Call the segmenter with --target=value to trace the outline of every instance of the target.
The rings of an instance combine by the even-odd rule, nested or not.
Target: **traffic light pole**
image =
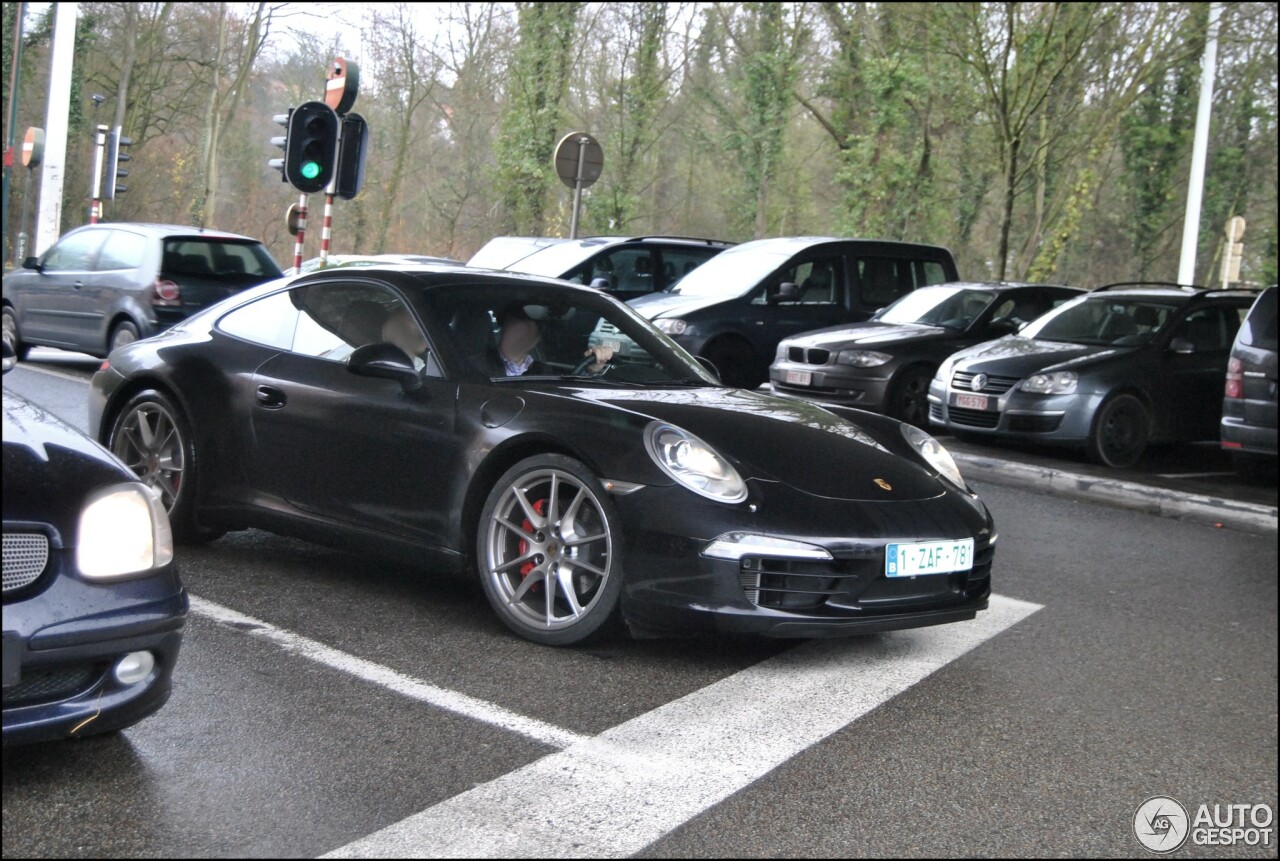
[[[331,187],[326,193],[321,237],[320,254],[321,268],[326,267],[329,254],[333,213],[334,195]]]
[[[303,257],[303,249],[306,224],[308,195],[304,193],[300,195],[297,211],[297,227],[293,266],[296,273],[300,273]]]
[[[109,126],[98,125],[95,132],[95,143],[91,184],[91,203],[89,223],[94,224],[98,223],[102,210],[102,176],[103,158]]]

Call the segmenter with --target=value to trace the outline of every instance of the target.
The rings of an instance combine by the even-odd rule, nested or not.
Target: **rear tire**
[[[31,348],[22,342],[18,330],[15,312],[10,308],[5,307],[3,311],[3,340],[9,344],[17,360],[25,361]]]
[[[135,341],[139,340],[140,334],[136,326],[131,322],[126,321],[118,324],[112,329],[109,340],[108,347],[108,353]]]
[[[218,537],[223,533],[199,527],[196,516],[196,472],[198,460],[190,425],[181,409],[166,394],[149,388],[132,397],[114,417],[107,447],[144,483],[158,491],[169,515],[174,538],[181,543],[202,543]]]
[[[1150,421],[1145,407],[1137,397],[1127,394],[1121,394],[1106,400],[1096,414],[1086,449],[1087,456],[1096,463],[1119,469],[1131,467],[1140,459],[1150,438]]]

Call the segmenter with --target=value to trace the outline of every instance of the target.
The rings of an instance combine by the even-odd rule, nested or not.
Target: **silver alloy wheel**
[[[525,474],[505,489],[491,515],[485,540],[485,573],[510,614],[527,624],[549,631],[568,629],[587,616],[600,600],[611,572],[612,544],[608,524],[596,493],[569,472],[545,467]]]
[[[145,484],[158,490],[166,511],[171,512],[181,488],[184,465],[183,443],[173,416],[162,405],[152,402],[145,402],[139,404],[120,420],[112,442],[112,452],[126,464]]]
[[[128,324],[122,324],[113,331],[109,350],[113,351],[118,348],[134,342],[138,340],[138,334],[132,325]]]

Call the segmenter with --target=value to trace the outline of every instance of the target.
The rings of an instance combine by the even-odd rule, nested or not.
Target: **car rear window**
[[[263,244],[252,241],[199,238],[174,238],[165,241],[162,269],[166,274],[218,278],[239,278],[263,280],[280,276],[281,271]]]
[[[1277,350],[1277,289],[1273,287],[1264,291],[1250,311],[1239,333],[1239,342],[1245,345],[1273,351]]]

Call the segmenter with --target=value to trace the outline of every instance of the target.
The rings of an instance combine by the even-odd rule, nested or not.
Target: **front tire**
[[[507,471],[492,488],[482,511],[477,531],[477,568],[487,599],[503,623],[524,638],[544,645],[561,646],[581,643],[617,625],[622,584],[620,522],[612,503],[598,479],[580,461],[560,455],[548,454],[525,458]]]
[[[150,389],[138,393],[118,412],[113,422],[107,446],[140,480],[160,493],[162,503],[169,515],[175,540],[185,543],[198,543],[211,540],[221,534],[198,527],[195,512],[197,453],[188,421],[180,408],[165,393]]]
[[[892,417],[927,431],[929,427],[929,413],[928,394],[930,383],[934,375],[928,368],[915,367],[906,369],[893,384],[888,405],[888,412]]]
[[[1150,437],[1150,419],[1141,401],[1133,395],[1121,394],[1105,401],[1095,417],[1086,452],[1090,459],[1097,463],[1114,468],[1127,468],[1133,466],[1144,452]]]

